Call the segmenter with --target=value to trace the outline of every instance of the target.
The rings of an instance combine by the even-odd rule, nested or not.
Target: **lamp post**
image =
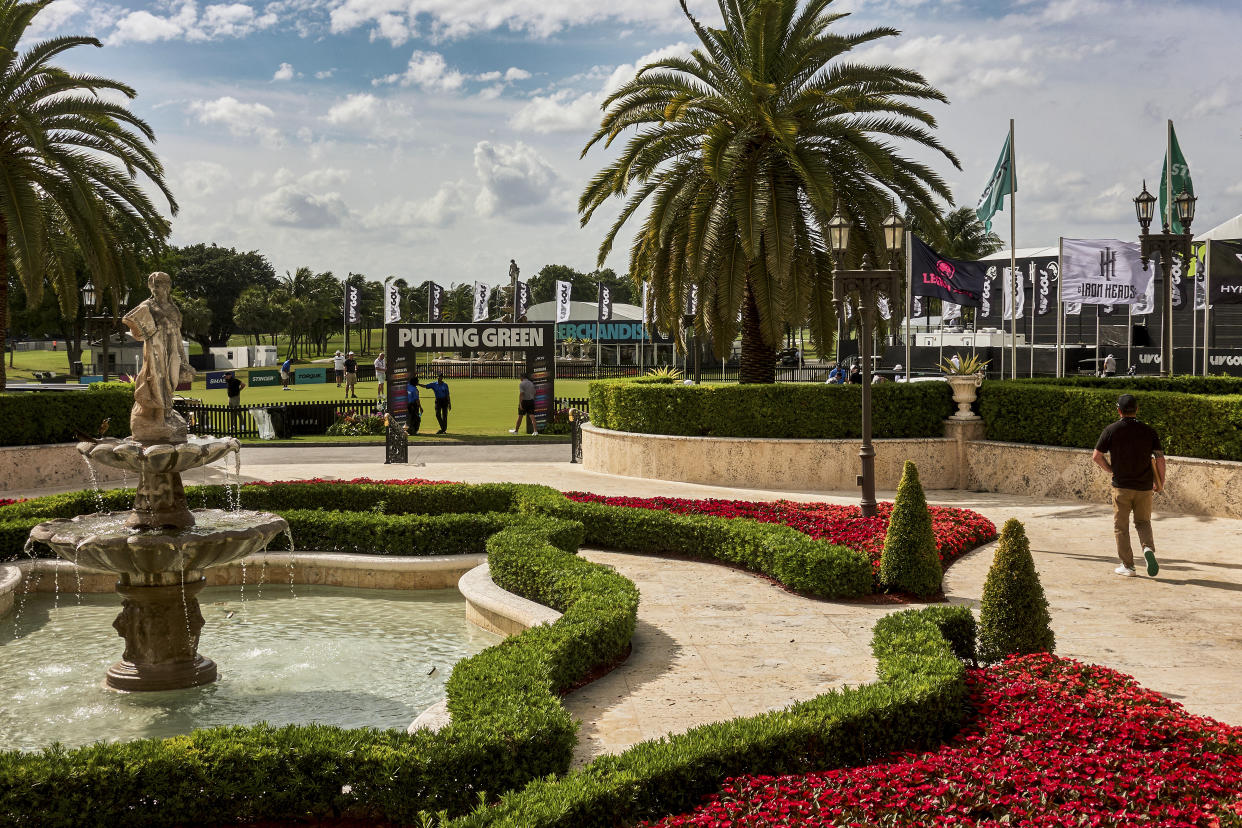
[[[858,292],[861,321],[860,346],[862,365],[861,415],[862,442],[859,453],[862,472],[856,480],[862,489],[861,512],[863,517],[874,517],[877,513],[875,494],[874,450],[871,440],[872,429],[871,406],[871,342],[873,318],[878,294],[894,296],[902,274],[898,269],[874,269],[866,255],[859,270],[847,270],[840,268],[848,247],[853,224],[838,211],[828,223],[830,245],[834,253],[833,298],[840,319],[848,293]],[[883,224],[884,241],[890,256],[890,267],[898,263],[904,241],[904,222],[895,211]]]
[[[1184,188],[1173,200],[1172,208],[1183,228],[1183,233],[1172,233],[1168,213],[1162,216],[1162,233],[1149,233],[1157,198],[1147,191],[1144,180],[1142,192],[1134,200],[1137,218],[1140,225],[1140,251],[1144,271],[1148,269],[1149,261],[1154,255],[1158,255],[1162,266],[1164,291],[1161,310],[1161,351],[1160,374],[1163,378],[1173,375],[1172,292],[1173,256],[1180,255],[1185,262],[1190,260],[1192,236],[1190,229],[1194,216],[1197,199]]]
[[[107,306],[102,289],[97,289],[89,279],[81,288],[81,296],[84,312],[84,318],[88,325],[93,324],[102,331],[102,378],[104,382],[109,381],[110,374],[109,369],[110,338],[115,326],[116,319],[115,315],[107,312]],[[122,307],[128,304],[130,291],[126,291],[122,303]]]

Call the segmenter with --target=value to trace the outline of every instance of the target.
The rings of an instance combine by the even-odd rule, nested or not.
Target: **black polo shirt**
[[[1133,417],[1123,417],[1104,429],[1095,446],[1096,450],[1109,453],[1113,472],[1112,485],[1117,488],[1144,491],[1152,490],[1154,486],[1154,474],[1152,459],[1154,453],[1163,451],[1159,436],[1153,428]]]

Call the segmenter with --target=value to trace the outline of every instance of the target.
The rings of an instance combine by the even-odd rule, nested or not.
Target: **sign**
[[[598,286],[598,299],[597,317],[600,323],[611,321],[613,314],[613,302],[611,294],[611,288],[601,282]]]
[[[916,236],[912,236],[911,266],[912,282],[911,291],[914,296],[934,297],[967,307],[980,307],[980,298],[984,291],[987,267],[982,263],[943,258]]]
[[[556,324],[556,337],[558,341],[573,339],[588,339],[605,344],[634,344],[640,342],[652,342],[665,343],[672,340],[637,321],[599,323],[593,322],[569,322]]]
[[[385,323],[401,322],[400,291],[395,279],[385,283],[385,293],[386,297],[385,306]]]
[[[205,387],[208,389],[222,389],[226,388],[226,372],[222,371],[215,371],[206,373],[206,382]]]
[[[360,288],[356,285],[347,285],[345,295],[346,299],[345,314],[345,320],[346,324],[359,324],[361,320],[360,315]]]
[[[323,383],[327,382],[327,367],[318,367],[295,368],[293,374],[295,384],[310,384]]]
[[[480,282],[475,282],[473,288],[473,314],[472,318],[474,322],[478,322],[486,320],[488,313],[488,301],[490,290],[488,285]]]
[[[564,322],[569,320],[571,312],[571,294],[572,286],[570,282],[560,281],[556,281],[555,285],[556,291],[556,322]]]
[[[1062,296],[1065,303],[1076,304],[1109,305],[1141,303],[1146,293],[1150,272],[1143,270],[1138,243],[1112,239],[1074,239],[1062,238]]]
[[[253,387],[274,386],[280,384],[280,371],[275,369],[252,370],[249,373],[248,386]]]
[[[1242,242],[1232,241],[1211,241],[1210,263],[1211,267],[1208,279],[1208,290],[1210,294],[1210,304],[1242,304]]]
[[[521,320],[526,316],[531,303],[531,295],[529,283],[517,281],[516,315],[516,319]]]
[[[428,318],[430,322],[441,322],[443,314],[443,302],[444,288],[433,282],[429,282],[428,301]]]

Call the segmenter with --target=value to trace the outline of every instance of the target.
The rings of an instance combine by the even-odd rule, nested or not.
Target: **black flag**
[[[444,288],[433,282],[429,282],[428,299],[428,322],[438,322],[442,321]]]
[[[1242,304],[1242,243],[1234,241],[1210,241],[1211,249],[1209,253],[1210,266],[1209,277],[1209,304]]]
[[[916,236],[912,236],[913,244],[911,266],[913,295],[938,298],[966,307],[979,307],[984,287],[986,267],[981,263],[943,258]]]
[[[530,290],[528,282],[517,281],[517,293],[515,318],[520,321],[526,315],[530,305]]]
[[[612,320],[613,314],[613,302],[610,288],[601,282],[598,286],[598,314],[597,318],[599,322],[607,322]]]

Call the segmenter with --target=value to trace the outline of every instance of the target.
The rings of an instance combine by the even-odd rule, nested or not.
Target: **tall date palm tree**
[[[614,195],[626,199],[620,215],[599,246],[601,267],[622,227],[645,204],[650,205],[630,249],[630,276],[654,289],[656,325],[676,333],[689,286],[698,286],[700,332],[710,335],[717,356],[727,354],[742,327],[741,381],[774,382],[774,349],[786,325],[808,325],[821,353],[831,346],[835,323],[825,226],[837,208],[858,227],[848,257],[856,261],[867,252],[880,264],[882,222],[898,204],[930,221],[937,215],[935,196],[952,201],[946,185],[933,168],[899,154],[894,141],[908,142],[939,153],[956,166],[957,158],[934,137],[935,119],[919,105],[947,99],[917,72],[897,67],[846,61],[850,50],[899,34],[892,28],[877,28],[853,34],[837,34],[832,25],[846,15],[829,12],[830,0],[717,0],[724,27],[712,29],[695,18],[681,0],[681,8],[701,43],[688,58],[670,57],[647,65],[605,101],[602,123],[583,151],[633,132],[617,159],[593,177],[578,201],[583,226]]]
[[[95,37],[64,36],[36,42],[23,52],[18,48],[32,22],[53,0],[0,0],[0,345],[7,338],[8,268],[13,266],[30,302],[40,302],[45,278],[63,246],[57,236],[63,232],[74,241],[98,285],[120,286],[135,249],[161,246],[170,226],[143,188],[145,180],[163,195],[173,215],[178,207],[164,182],[164,170],[148,144],[155,139],[151,128],[116,98],[134,99],[136,90],[116,80],[66,71],[50,63],[62,53],[79,45],[103,46]],[[6,373],[0,361],[0,391],[5,387]],[[62,295],[62,303],[77,301]]]

